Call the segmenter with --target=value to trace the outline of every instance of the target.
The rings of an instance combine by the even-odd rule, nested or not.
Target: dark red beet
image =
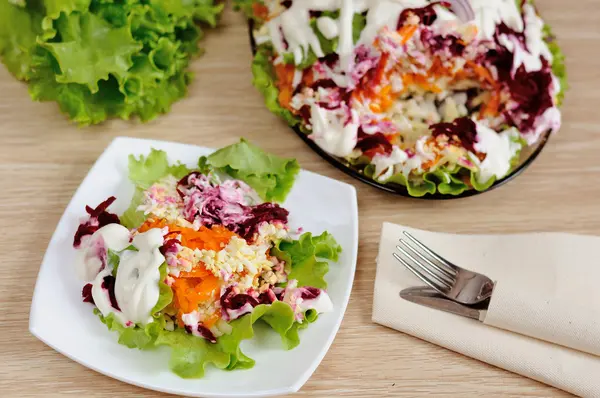
[[[424,30],[421,35],[421,39],[425,42],[429,44],[432,52],[436,53],[448,49],[453,56],[462,56],[466,46],[462,43],[461,39],[453,35],[441,36],[443,35],[432,36],[431,32],[427,30]]]
[[[264,222],[272,223],[275,222],[279,222],[283,224],[287,224],[289,212],[285,209],[274,203],[263,203],[251,208],[251,212],[249,218],[237,225],[227,226],[230,229],[246,239],[251,239],[258,230],[259,226]]]
[[[536,118],[541,115],[549,108],[553,106],[553,100],[550,93],[550,88],[552,84],[552,77],[550,69],[545,59],[541,71],[527,72],[523,66],[519,67],[515,74],[514,79],[508,82],[508,86],[512,97],[519,105],[516,109],[507,112],[509,117],[522,132],[530,131],[533,127]]]
[[[103,278],[103,282],[101,286],[102,288],[107,290],[109,294],[109,297],[111,304],[112,307],[120,312],[120,308],[117,301],[115,294],[115,284],[116,280],[114,276],[110,275],[108,275]]]
[[[95,304],[93,299],[92,292],[92,285],[93,284],[89,283],[85,285],[82,290],[82,294],[83,302],[87,302],[93,304]]]
[[[89,215],[89,219],[85,222],[79,225],[74,237],[73,246],[77,249],[81,244],[82,238],[87,235],[91,235],[103,226],[113,223],[120,224],[119,216],[108,212],[106,210],[116,199],[113,195],[101,203],[94,209],[86,205],[86,211]]]
[[[217,342],[217,340],[213,333],[207,328],[201,325],[198,325],[197,329],[201,336],[213,344]]]
[[[320,289],[312,287],[306,287],[302,289],[301,298],[305,300],[308,300],[315,299],[319,296],[321,292]]]
[[[362,131],[362,128],[360,128],[358,134],[358,138],[356,147],[362,151],[366,156],[372,157],[378,154],[384,154],[388,155],[392,152],[393,148],[392,144],[388,141],[384,134],[380,133],[371,134],[367,134]]]
[[[258,298],[259,303],[262,304],[271,304],[278,299],[275,294],[271,289],[270,291],[270,289],[265,292],[261,293]]]
[[[340,56],[336,53],[330,53],[319,59],[319,61],[327,65],[328,67],[333,68],[338,61]]]
[[[173,238],[166,240],[159,250],[163,256],[165,256],[170,253],[177,253],[178,249],[177,250],[177,245],[180,244],[180,240]]]
[[[440,123],[431,125],[430,128],[434,137],[445,135],[450,141],[452,143],[456,145],[461,145],[468,150],[474,152],[474,148],[473,146],[477,138],[476,126],[474,122],[467,117],[463,117],[454,120],[452,123]]]

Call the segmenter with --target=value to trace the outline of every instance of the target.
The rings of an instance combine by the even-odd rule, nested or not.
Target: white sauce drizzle
[[[389,155],[377,154],[373,157],[371,163],[375,165],[375,172],[374,176],[381,181],[385,181],[393,175],[394,171],[394,165],[404,163],[408,159],[408,155],[402,150],[396,146],[394,146],[391,153]]]
[[[157,303],[159,296],[159,284],[160,276],[159,267],[166,261],[159,249],[164,241],[162,229],[154,228],[134,237],[132,243],[139,251],[128,250],[122,254],[116,277],[115,288],[115,295],[122,312],[131,322],[145,324],[152,322],[151,310]]]
[[[158,301],[159,295],[160,265],[166,261],[159,249],[164,240],[162,230],[155,228],[143,233],[136,235],[131,243],[137,250],[127,250],[121,254],[115,282],[115,297],[121,312],[112,307],[108,290],[102,286],[105,277],[112,274],[112,269],[106,262],[107,253],[109,249],[119,253],[130,245],[130,231],[122,225],[116,224],[109,224],[96,231],[92,236],[84,238],[76,257],[76,266],[79,274],[87,281],[92,280],[92,296],[95,304],[105,317],[112,313],[123,326],[129,327],[136,323],[144,325],[152,321],[151,311]],[[101,267],[104,262],[104,268]]]
[[[299,299],[297,304],[300,311],[304,312],[308,310],[315,310],[318,314],[327,313],[333,311],[333,304],[331,300],[329,295],[322,289],[320,293],[316,298],[312,299]]]
[[[333,39],[339,35],[339,27],[336,21],[329,17],[325,16],[317,18],[317,27],[322,34],[326,39]]]
[[[118,224],[109,224],[97,230],[92,236],[83,236],[82,243],[76,253],[75,263],[78,277],[85,281],[91,281],[102,271],[106,261],[107,249],[116,251],[120,251],[129,246],[130,238],[130,231],[126,228]]]
[[[491,177],[502,178],[510,171],[510,162],[517,152],[521,147],[519,143],[513,140],[519,137],[518,129],[510,128],[499,133],[480,123],[476,122],[477,138],[477,142],[473,144],[475,150],[486,155],[485,159],[479,163],[478,183],[486,183]]]
[[[518,32],[523,32],[523,21],[515,0],[469,0],[475,14],[475,26],[478,28],[477,37],[481,39],[492,40],[498,24],[503,22],[512,29]]]
[[[355,110],[351,111],[352,115],[351,120],[344,125],[345,115],[340,115],[339,111],[335,111],[324,109],[313,103],[311,107],[311,121],[313,133],[311,136],[319,146],[329,153],[342,157],[349,156],[352,152],[357,143],[357,138],[359,123]]]
[[[353,0],[341,0],[341,11],[339,19],[339,28],[340,36],[337,51],[340,58],[340,64],[342,72],[348,75],[346,87],[350,84],[349,75],[354,62],[353,26],[352,22],[353,22],[354,11],[353,6]]]

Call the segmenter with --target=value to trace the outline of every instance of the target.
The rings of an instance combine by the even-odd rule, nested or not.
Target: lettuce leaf
[[[276,201],[283,202],[294,184],[295,179],[300,169],[298,162],[294,159],[282,158],[266,153],[258,147],[241,138],[240,142],[220,149],[207,157],[207,162],[213,167],[230,175],[234,178],[242,180],[249,184],[260,196],[264,201]]]
[[[567,76],[565,56],[557,42],[551,28],[548,24],[544,24],[543,31],[544,38],[553,57],[552,69],[553,74],[559,79],[560,85],[560,91],[557,96],[557,102],[558,106],[562,105],[564,99],[565,91],[569,88]]]
[[[35,46],[37,35],[41,33],[41,23],[43,16],[41,13],[24,9],[24,3],[20,4],[21,6],[12,5],[7,1],[0,1],[0,57],[7,68],[17,79],[24,80],[28,80],[31,75],[31,49]]]
[[[38,1],[0,1],[0,59],[17,79],[28,81],[31,98],[40,101],[56,101],[60,109],[73,121],[82,126],[99,123],[111,117],[126,119],[137,117],[142,121],[150,120],[170,110],[173,103],[186,95],[191,76],[187,70],[191,57],[199,53],[198,42],[203,35],[199,22],[215,27],[224,4],[215,4],[215,0],[136,0],[118,1],[96,0],[42,0]]]
[[[129,155],[129,178],[135,185],[141,188],[146,189],[159,180],[169,175],[172,175],[179,179],[190,173],[190,170],[184,165],[179,162],[173,165],[169,164],[166,151],[152,149],[148,156],[141,155],[138,159],[133,155]]]
[[[137,348],[143,350],[150,350],[156,347],[156,340],[164,331],[164,319],[158,319],[144,327],[137,326],[128,328],[123,326],[114,316],[112,313],[105,317],[100,312],[98,309],[94,309],[94,312],[107,327],[111,331],[116,331],[119,335],[118,343],[126,346],[129,348]]]
[[[341,251],[341,247],[332,235],[325,231],[320,235],[312,237],[312,233],[308,232],[301,235],[298,240],[290,241],[281,240],[275,247],[271,249],[271,254],[285,262],[289,280],[294,279],[298,281],[298,286],[309,286],[323,289],[327,289],[327,283],[324,278],[330,268],[328,262],[322,260],[338,261],[339,255]]]
[[[159,268],[160,275],[159,286],[159,296],[158,300],[156,304],[151,311],[151,312],[155,318],[160,316],[160,312],[168,306],[172,302],[173,298],[173,291],[165,282],[167,275],[167,265],[165,261]]]
[[[87,86],[92,94],[99,91],[98,81],[108,79],[110,73],[119,79],[125,77],[132,64],[131,56],[142,49],[142,44],[134,41],[128,28],[114,28],[102,18],[90,13],[85,14],[73,14],[68,17],[63,15],[56,22],[62,42],[52,42],[41,44],[44,48],[48,49],[56,59],[61,72],[56,75],[56,81],[60,83],[78,83]]]
[[[169,363],[170,368],[174,373],[183,378],[203,378],[205,371],[206,364],[211,364],[220,369],[225,369],[231,361],[231,354],[223,351],[217,344],[213,344],[202,338],[191,335],[180,328],[172,332],[162,331],[156,340],[156,346],[166,345],[172,348],[171,357]]]
[[[310,310],[306,311],[303,323],[295,322],[295,314],[289,305],[279,301],[269,305],[258,305],[253,312],[231,322],[231,332],[218,338],[217,343],[213,344],[202,338],[194,336],[181,329],[170,331],[164,330],[165,322],[163,317],[157,317],[155,321],[143,327],[137,326],[130,328],[124,327],[115,319],[113,313],[104,318],[96,308],[95,312],[108,329],[119,334],[119,343],[131,348],[136,348],[142,350],[152,350],[159,346],[170,346],[172,350],[169,366],[174,373],[183,378],[200,378],[204,376],[206,365],[211,364],[217,368],[229,370],[253,368],[255,361],[243,353],[240,347],[242,341],[254,337],[253,325],[260,320],[268,325],[281,336],[282,342],[285,349],[294,349],[299,343],[299,332],[317,319],[317,312]]]
[[[129,178],[135,186],[134,194],[130,205],[120,218],[121,223],[128,228],[137,228],[145,221],[146,217],[143,212],[137,210],[143,199],[143,192],[153,184],[166,176],[171,175],[179,179],[190,173],[190,170],[184,165],[179,162],[173,165],[169,165],[166,152],[161,150],[152,149],[148,156],[141,155],[138,159],[133,155],[129,155]]]

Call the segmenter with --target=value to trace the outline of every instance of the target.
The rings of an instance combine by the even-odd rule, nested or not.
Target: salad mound
[[[412,196],[437,193],[456,195],[470,189],[485,190],[498,180],[504,178],[519,161],[521,150],[537,143],[546,132],[559,130],[561,122],[560,106],[566,86],[564,59],[548,26],[543,23],[532,2],[517,0],[465,0],[457,2],[463,6],[453,8],[447,2],[422,0],[385,0],[373,1],[343,0],[321,1],[238,0],[236,4],[252,19],[256,52],[252,67],[255,86],[263,93],[268,108],[305,133],[322,149],[379,182],[404,185]]]
[[[279,334],[286,350],[299,345],[299,331],[315,321],[319,314],[332,311],[333,305],[326,291],[325,275],[328,271],[328,260],[337,261],[341,248],[328,231],[316,236],[290,229],[287,210],[273,200],[284,201],[300,168],[296,161],[267,154],[244,140],[205,157],[201,157],[196,168],[191,170],[181,164],[169,164],[165,151],[152,150],[147,156],[129,157],[129,176],[136,188],[130,207],[120,217],[109,210],[116,197],[111,197],[94,207],[86,207],[87,217],[78,227],[72,242],[77,252],[76,265],[79,276],[86,282],[82,290],[83,301],[94,305],[96,313],[109,329],[119,333],[119,342],[130,348],[148,350],[164,345],[172,348],[170,367],[177,375],[186,378],[203,377],[207,363],[226,370],[251,368],[255,362],[240,349],[241,340],[253,338],[253,324],[260,319]]]

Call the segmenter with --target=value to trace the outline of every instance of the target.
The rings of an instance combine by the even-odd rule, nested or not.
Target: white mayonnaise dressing
[[[115,287],[115,295],[121,310],[127,319],[135,323],[146,324],[152,322],[151,310],[157,303],[159,296],[159,285],[160,275],[159,268],[165,261],[165,257],[161,254],[159,249],[164,241],[162,229],[154,228],[134,237],[132,243],[139,251],[128,250],[122,253],[120,262],[117,272]]]
[[[336,21],[329,17],[325,16],[326,17],[319,17],[317,20],[317,27],[323,36],[327,39],[333,39],[339,35],[339,27]]]
[[[339,41],[337,49],[340,59],[340,66],[343,73],[349,75],[354,63],[354,46],[352,34],[353,28],[353,17],[354,15],[353,0],[341,0],[341,10],[339,20]],[[348,76],[348,83],[350,81]]]
[[[390,31],[395,31],[397,26],[400,15],[403,10],[409,8],[419,8],[427,6],[429,2],[425,0],[380,0],[382,1],[371,0],[368,4],[368,11],[366,19],[366,25],[362,32],[359,40],[359,44],[371,45],[375,38],[382,28],[387,27]]]
[[[322,289],[320,293],[315,299],[299,299],[297,304],[299,309],[303,312],[311,309],[316,311],[319,314],[325,313],[333,311],[333,304],[331,300],[329,295]]]
[[[161,229],[155,228],[143,233],[136,235],[130,244],[130,231],[124,226],[117,224],[109,224],[97,230],[91,237],[85,237],[76,256],[76,267],[80,276],[87,281],[93,280],[92,285],[92,296],[95,304],[104,316],[113,313],[118,321],[128,327],[136,323],[146,324],[152,321],[151,311],[158,301],[159,293],[160,265],[166,261],[159,249],[164,240]],[[111,305],[108,289],[102,287],[104,278],[112,274],[112,268],[106,262],[108,249],[119,252],[127,248],[131,243],[139,251],[127,250],[121,254],[115,282],[115,296],[120,312]]]
[[[502,22],[512,29],[518,32],[523,32],[523,21],[515,0],[469,0],[475,15],[474,25],[478,28],[477,37],[481,39],[492,40],[496,30],[496,26]]]
[[[547,61],[551,63],[553,58],[551,53],[543,38],[543,28],[544,24],[542,20],[536,15],[535,10],[531,5],[527,4],[524,7],[524,18],[527,23],[524,31],[527,47],[527,51],[516,38],[505,35],[500,35],[499,40],[501,44],[514,54],[513,68],[512,70],[513,74],[522,64],[527,72],[539,71],[542,67],[542,61],[540,57],[544,57]]]
[[[536,119],[534,131],[524,136],[529,145],[534,144],[539,139],[540,135],[549,129],[555,131],[559,129],[561,125],[562,119],[561,112],[556,106],[549,108],[541,115]]]
[[[385,181],[394,174],[394,165],[404,163],[408,159],[408,155],[402,150],[398,147],[394,146],[391,153],[388,155],[380,154],[376,154],[372,159],[371,163],[375,165],[375,172],[374,177],[381,181]]]
[[[352,152],[357,143],[357,137],[359,124],[356,112],[352,109],[352,119],[344,126],[344,115],[340,115],[339,111],[328,110],[313,104],[311,107],[311,121],[313,133],[311,136],[318,145],[330,154],[342,157],[349,156]]]
[[[102,287],[103,283],[104,277],[111,275],[113,269],[106,268],[98,274],[92,283],[92,297],[96,306],[105,317],[112,313],[121,324],[127,327],[133,326],[133,325],[122,312],[117,310],[112,306],[108,290]]]
[[[511,160],[521,147],[519,143],[513,141],[520,136],[517,128],[510,128],[500,133],[498,133],[488,127],[476,122],[477,137],[477,141],[474,145],[474,149],[479,152],[486,154],[486,158],[478,164],[480,170],[478,176],[478,182],[485,183],[494,176],[497,178],[502,178],[509,172]]]
[[[106,265],[107,250],[110,249],[116,251],[120,251],[129,246],[130,238],[130,233],[128,229],[118,224],[109,224],[97,230],[92,236],[83,237],[81,245],[77,251],[75,260],[76,270],[78,277],[87,282],[92,280],[103,270]]]

